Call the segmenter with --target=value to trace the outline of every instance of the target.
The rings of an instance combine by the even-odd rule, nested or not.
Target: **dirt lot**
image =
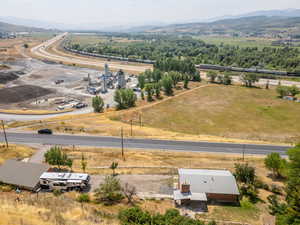
[[[39,87],[40,86],[27,85],[23,85],[21,86],[5,88],[0,89],[0,96],[1,96],[0,100],[0,104],[5,104],[16,103],[21,102],[48,95],[54,92],[53,91],[53,90],[48,89]]]

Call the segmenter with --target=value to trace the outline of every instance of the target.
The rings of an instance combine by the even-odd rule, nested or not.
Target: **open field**
[[[10,159],[14,158],[21,159],[30,157],[35,151],[36,150],[30,147],[21,145],[9,144],[9,148],[7,149],[4,143],[0,143],[0,164],[2,164],[6,159]]]
[[[271,43],[275,40],[264,38],[255,38],[235,37],[218,37],[202,36],[198,36],[194,38],[200,39],[210,44],[220,45],[221,44],[228,45],[232,45],[242,47],[256,47],[260,48],[267,47],[272,47]]]
[[[298,103],[285,101],[278,98],[274,89],[267,90],[258,88],[248,88],[237,86],[226,86],[216,85],[214,86],[209,86],[190,92],[187,94],[155,106],[142,109],[141,112],[145,126],[153,127],[172,131],[197,135],[204,134],[223,137],[255,140],[259,140],[289,143],[299,141],[300,104]],[[126,118],[135,118],[134,114],[128,114]],[[118,119],[122,120],[122,116]]]

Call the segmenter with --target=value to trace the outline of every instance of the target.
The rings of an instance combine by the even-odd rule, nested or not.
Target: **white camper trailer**
[[[47,173],[43,173],[40,177],[40,184],[41,188],[46,189],[55,190],[68,191],[73,190],[77,190],[81,191],[85,189],[89,186],[90,177],[88,174],[78,173],[63,173],[45,172]]]

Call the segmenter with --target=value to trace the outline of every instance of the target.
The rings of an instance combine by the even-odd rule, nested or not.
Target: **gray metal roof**
[[[174,196],[174,200],[180,200],[189,199],[195,201],[207,201],[207,198],[205,193],[194,193],[188,192],[190,193],[183,193],[179,190],[174,190],[173,194]]]
[[[190,191],[193,193],[202,193],[223,194],[228,194],[239,195],[239,191],[236,182],[235,178],[230,171],[224,170],[210,170],[190,169],[178,169],[180,185],[185,183],[190,185]]]
[[[39,179],[42,173],[46,172],[50,167],[48,165],[44,164],[30,163],[13,160],[7,160],[4,164],[0,166],[0,181],[7,184],[11,184],[14,185],[31,190],[34,190],[39,182]]]

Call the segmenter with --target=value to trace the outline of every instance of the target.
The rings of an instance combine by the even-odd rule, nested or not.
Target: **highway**
[[[224,143],[202,142],[178,141],[161,140],[141,139],[135,139],[124,139],[124,147],[128,149],[145,149],[152,150],[150,149],[167,150],[195,152],[229,153],[242,154],[243,152],[246,154],[265,155],[273,152],[277,152],[282,155],[286,154],[285,152],[289,147],[282,146],[268,145],[240,144]],[[121,139],[116,137],[90,136],[62,135],[42,135],[30,133],[8,133],[7,138],[10,143],[29,144],[38,144],[61,145],[89,146],[94,147],[102,147],[121,148]],[[4,142],[4,137],[3,133],[0,133],[0,142]]]
[[[153,66],[143,64],[137,65],[126,64],[126,62],[116,62],[112,61],[108,62],[107,60],[95,59],[84,57],[59,53],[61,54],[55,54],[48,51],[47,50],[50,46],[55,44],[57,42],[64,39],[64,37],[69,33],[63,33],[45,42],[38,45],[31,49],[31,52],[35,55],[49,60],[60,61],[66,62],[72,64],[77,64],[87,66],[97,66],[104,67],[105,64],[109,64],[109,68],[117,70],[122,69],[122,70],[127,71],[139,73],[143,72],[147,69],[151,69],[152,67]]]

